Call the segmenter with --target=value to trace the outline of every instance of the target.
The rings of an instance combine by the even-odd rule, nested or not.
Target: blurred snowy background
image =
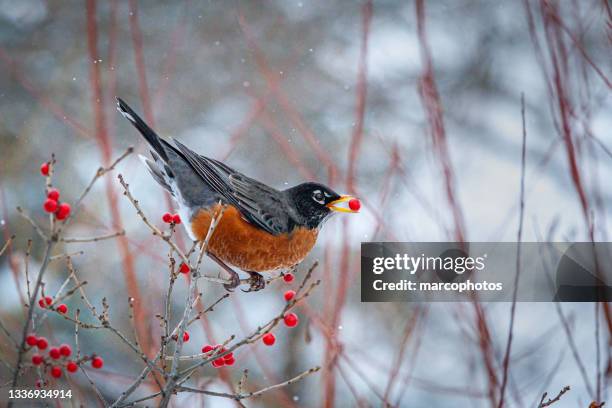
[[[18,234],[17,244],[0,261],[0,319],[16,331],[23,316],[16,284],[23,290],[22,256],[31,228],[19,218],[14,208],[19,204],[42,221],[43,185],[38,168],[54,151],[58,160],[56,184],[65,198],[75,199],[100,164],[134,144],[139,154],[148,151],[138,134],[115,110],[114,96],[125,98],[162,135],[175,137],[202,154],[224,160],[233,167],[280,189],[311,178],[329,184],[341,192],[356,192],[365,204],[360,216],[334,217],[325,227],[302,271],[316,258],[323,262],[316,274],[325,281],[307,307],[300,308],[301,324],[297,330],[279,329],[275,349],[256,345],[238,355],[238,364],[218,379],[216,370],[207,367],[196,381],[212,380],[208,388],[223,390],[248,367],[255,388],[288,378],[313,365],[324,365],[323,372],[251,402],[247,406],[382,406],[384,401],[397,406],[483,407],[495,405],[507,337],[510,308],[508,304],[362,304],[359,300],[359,242],[377,240],[445,241],[461,234],[470,241],[514,241],[517,235],[521,152],[521,92],[526,99],[527,155],[524,241],[589,240],[589,222],[596,240],[607,241],[611,215],[609,181],[612,176],[611,14],[606,0],[505,2],[476,0],[426,2],[423,17],[424,37],[418,38],[416,2],[374,1],[372,10],[357,1],[83,1],[2,0],[0,4],[0,229],[3,235]],[[506,406],[536,406],[543,390],[554,396],[566,384],[573,388],[558,405],[586,407],[599,390],[606,401],[611,377],[608,316],[600,310],[598,323],[593,304],[562,304],[569,330],[564,330],[554,304],[518,304]],[[97,185],[72,229],[71,236],[106,234],[125,227],[128,251],[115,241],[66,248],[87,252],[74,260],[93,300],[110,297],[113,317],[127,327],[125,269],[136,270],[138,290],[146,307],[151,340],[160,337],[155,313],[161,312],[167,279],[166,247],[153,239],[122,195],[114,174]],[[237,293],[193,330],[186,352],[198,352],[202,344],[248,331],[278,312],[286,286],[277,284],[257,294]],[[107,362],[103,373],[91,373],[110,400],[141,371],[141,361],[97,332],[83,333],[84,347],[99,350]],[[156,221],[169,207],[165,196],[134,155],[119,166],[147,214]],[[437,150],[422,88],[427,62],[422,50],[429,49],[444,122],[448,161]],[[232,406],[227,400],[183,394],[176,398],[177,407],[202,400],[206,406]],[[47,290],[58,289],[67,271],[57,262],[47,276]],[[52,338],[71,342],[73,326],[55,318]],[[95,401],[84,377],[70,379],[86,398]],[[7,340],[0,336],[0,356],[9,361],[15,359]],[[218,286],[204,286],[206,305],[223,293]],[[174,296],[177,306],[184,304],[185,283],[180,281]],[[447,182],[456,198],[454,207],[447,198]],[[441,171],[444,163],[451,165],[450,179]],[[600,327],[598,356],[594,327]],[[41,256],[40,243],[35,243],[35,259]],[[576,343],[578,359],[567,344]],[[0,379],[9,376],[0,366]],[[120,212],[112,216],[113,201]]]

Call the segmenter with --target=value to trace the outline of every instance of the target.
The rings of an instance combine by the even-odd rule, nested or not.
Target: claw
[[[224,288],[229,292],[233,292],[235,288],[239,286],[240,284],[240,279],[239,274],[232,270],[230,278],[230,283],[228,284],[223,284]]]
[[[211,253],[208,253],[208,256],[212,259],[227,272],[229,273],[230,277],[230,284],[223,284],[224,288],[229,292],[233,292],[235,288],[240,285],[240,278],[237,272],[236,272],[224,262],[219,258],[215,255]]]
[[[260,274],[256,272],[247,271],[248,274],[249,272],[250,277],[249,281],[250,287],[246,290],[242,289],[243,292],[253,292],[258,291],[264,289],[266,284],[264,277]]]

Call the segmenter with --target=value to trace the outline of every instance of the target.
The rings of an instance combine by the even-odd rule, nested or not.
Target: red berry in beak
[[[283,277],[284,282],[289,283],[293,282],[294,278],[294,275],[291,273],[285,273]]]
[[[51,200],[58,201],[60,196],[59,190],[53,188],[49,190],[47,194],[47,198]]]
[[[56,378],[60,378],[62,374],[62,371],[60,367],[56,366],[54,366],[53,368],[52,366],[51,373],[52,377]]]
[[[65,304],[61,304],[59,305],[58,305],[56,310],[60,313],[63,314],[65,314],[68,310],[67,306]]]
[[[71,361],[66,365],[67,372],[73,373],[77,371],[78,369],[78,365],[75,363]]]
[[[284,299],[287,301],[291,301],[294,297],[296,293],[292,290],[289,290],[284,293]]]
[[[26,343],[30,346],[34,346],[36,345],[38,340],[36,336],[31,334],[29,335],[28,335],[26,339]]]
[[[56,218],[59,220],[63,220],[67,218],[70,214],[71,210],[71,206],[67,203],[61,203],[58,208],[56,214]]]
[[[61,356],[60,350],[58,348],[54,347],[49,350],[49,356],[53,359],[59,359]]]
[[[33,365],[39,365],[43,363],[43,358],[42,356],[38,354],[34,354],[31,359]]]
[[[190,272],[190,268],[187,264],[183,262],[181,264],[179,269],[181,273],[186,274]]]
[[[181,218],[179,214],[174,214],[172,217],[172,222],[174,222],[174,224],[181,224]]]
[[[55,212],[57,210],[58,206],[57,201],[56,201],[52,199],[48,199],[44,201],[43,208],[46,212],[51,213]]]
[[[299,320],[296,314],[292,313],[288,313],[284,318],[284,322],[287,327],[294,327],[298,325],[299,321]]]
[[[66,344],[62,344],[60,347],[60,352],[62,356],[68,357],[71,355],[72,351],[70,346]]]
[[[48,342],[45,337],[40,337],[37,342],[37,346],[39,350],[43,350],[47,348],[48,346]]]
[[[167,212],[162,215],[162,221],[165,223],[171,223],[173,218],[172,214],[171,214]]]
[[[50,167],[49,162],[46,162],[42,164],[40,168],[40,171],[43,176],[48,176],[49,174]]]
[[[100,357],[94,357],[92,360],[92,367],[98,369],[102,368],[104,363],[103,359]]]
[[[266,333],[262,338],[263,343],[267,346],[272,346],[275,342],[276,340],[274,334],[270,333]]]
[[[360,209],[361,205],[359,200],[355,198],[352,198],[348,203],[349,208],[353,211],[357,211]]]

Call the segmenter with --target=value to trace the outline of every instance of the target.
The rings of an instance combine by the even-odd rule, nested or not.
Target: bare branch
[[[61,242],[70,243],[96,242],[109,239],[116,238],[116,237],[125,235],[125,231],[124,230],[110,234],[101,236],[85,238],[64,238],[60,239]]]
[[[549,406],[555,403],[560,400],[560,399],[564,394],[570,390],[570,386],[565,386],[557,395],[557,396],[553,398],[546,401],[545,400],[546,396],[547,398],[547,394],[545,391],[543,394],[539,405],[538,408],[544,408]]]

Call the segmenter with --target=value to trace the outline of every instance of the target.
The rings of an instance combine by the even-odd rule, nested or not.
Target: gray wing
[[[293,223],[286,210],[287,204],[286,199],[281,192],[258,181],[241,174],[228,166],[216,160],[205,157],[196,153],[178,141],[174,140],[176,146],[196,172],[205,182],[211,188],[229,203],[237,208],[245,219],[251,223],[274,235],[290,232]]]

